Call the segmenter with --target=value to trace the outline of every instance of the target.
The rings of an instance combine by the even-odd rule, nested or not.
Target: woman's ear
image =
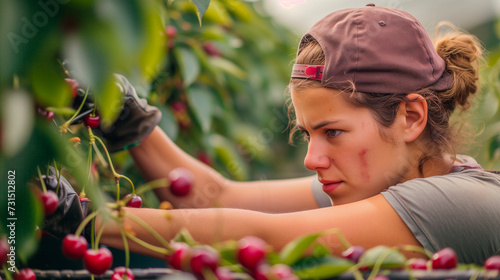
[[[428,111],[427,102],[421,95],[414,93],[410,93],[407,97],[409,101],[406,101],[401,104],[404,111],[406,124],[404,134],[404,140],[407,142],[413,142],[421,135],[425,128],[427,124]]]

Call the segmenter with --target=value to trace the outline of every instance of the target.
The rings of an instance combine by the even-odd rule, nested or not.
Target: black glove
[[[111,127],[107,128],[101,124],[99,128],[94,130],[97,136],[102,136],[106,141],[106,146],[109,152],[115,152],[127,149],[136,146],[150,134],[161,119],[161,113],[159,109],[148,104],[146,99],[139,98],[134,88],[124,76],[115,73],[118,82],[117,84],[120,88],[122,93],[124,93],[124,106],[119,116],[115,122]]]
[[[59,201],[56,211],[44,219],[42,230],[55,237],[60,239],[64,238],[67,234],[74,234],[81,223],[90,211],[90,202],[87,198],[81,201],[78,195],[66,178],[62,175],[60,175],[59,188],[57,193]],[[56,192],[57,184],[57,180],[54,167],[49,167],[50,172],[48,176],[44,175],[42,177],[48,190]],[[90,242],[90,224],[85,227],[85,229],[81,234]]]

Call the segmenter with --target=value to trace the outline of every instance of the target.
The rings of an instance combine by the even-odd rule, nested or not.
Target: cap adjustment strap
[[[294,78],[307,78],[321,81],[322,79],[323,72],[324,66],[322,65],[314,65],[298,64],[294,64],[292,69],[292,73],[291,77]]]

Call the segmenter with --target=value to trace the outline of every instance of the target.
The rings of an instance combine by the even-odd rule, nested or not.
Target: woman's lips
[[[339,187],[342,182],[343,181],[339,181],[335,182],[322,182],[323,184],[323,190],[325,193],[329,193],[333,191]]]

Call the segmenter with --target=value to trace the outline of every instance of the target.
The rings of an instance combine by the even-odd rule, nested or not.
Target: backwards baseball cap
[[[324,87],[337,88],[344,88],[354,83],[356,91],[368,93],[410,93],[425,87],[429,87],[436,90],[445,90],[451,87],[453,80],[453,76],[445,70],[445,64],[443,60],[437,53],[426,31],[419,21],[407,12],[395,8],[377,7],[372,3],[360,8],[346,9],[334,12],[328,15],[315,24],[302,38],[299,45],[298,56],[304,46],[312,39],[318,42],[325,55],[325,65],[314,65],[294,64],[291,78],[305,78],[319,80]]]

